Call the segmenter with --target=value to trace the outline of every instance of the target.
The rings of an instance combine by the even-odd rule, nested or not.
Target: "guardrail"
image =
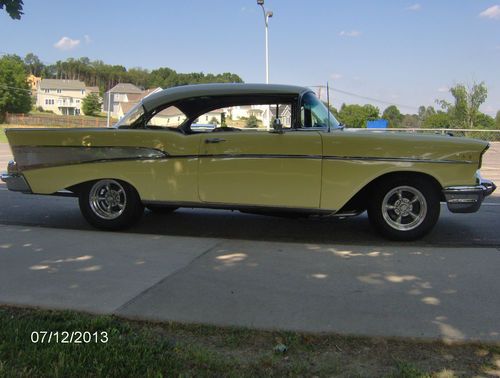
[[[422,133],[431,133],[436,134],[456,136],[460,136],[491,141],[500,141],[500,130],[476,129],[456,129],[434,128],[393,128],[379,129],[375,128],[371,129],[364,128],[362,129],[348,129],[351,130],[360,130],[376,132],[399,132]]]
[[[378,128],[374,128],[370,129],[366,128],[346,128],[347,131],[352,132],[360,131],[381,132],[396,132],[419,133],[437,134],[455,136],[460,136],[491,141],[500,141],[500,130],[478,129],[456,129],[434,128],[384,128],[386,129]],[[240,129],[245,131],[250,130],[259,131],[263,132],[268,130],[265,128],[242,128]]]

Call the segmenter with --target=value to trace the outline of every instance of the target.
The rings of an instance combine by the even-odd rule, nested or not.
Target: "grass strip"
[[[266,331],[198,325],[187,325],[175,323],[155,323],[126,320],[112,316],[100,316],[68,311],[55,311],[6,307],[0,308],[0,377],[93,376],[127,377],[200,376],[248,377],[263,376],[333,376],[444,377],[485,375],[500,371],[500,346],[469,343],[449,345],[441,342],[331,335],[315,335],[290,332]],[[32,343],[32,334],[40,336],[40,331],[55,332],[87,332],[107,335],[107,342],[64,343],[51,341]],[[286,345],[286,352],[278,346]]]

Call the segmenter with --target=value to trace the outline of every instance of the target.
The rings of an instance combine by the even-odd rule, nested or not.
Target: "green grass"
[[[0,307],[0,377],[91,376],[129,377],[138,376],[160,377],[167,376],[224,376],[228,377],[283,376],[358,376],[423,377],[440,375],[449,377],[455,374],[463,376],[485,375],[488,369],[495,369],[495,359],[500,357],[500,347],[472,344],[448,345],[438,342],[427,342],[406,340],[328,335],[323,336],[288,332],[257,331],[246,329],[170,323],[154,323],[130,321],[110,316],[97,316],[67,311],[53,311]],[[108,343],[93,342],[85,344],[41,343],[32,343],[30,336],[32,331],[73,331],[108,332]],[[276,352],[273,347],[281,343],[289,347],[285,353]]]
[[[4,131],[4,127],[2,126],[0,126],[0,143],[7,143],[7,139]]]

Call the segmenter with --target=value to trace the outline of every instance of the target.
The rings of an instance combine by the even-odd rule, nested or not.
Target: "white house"
[[[83,99],[89,94],[95,92],[96,88],[90,87],[86,87],[84,82],[77,80],[49,79],[43,79],[39,81],[37,88],[37,93],[36,106],[41,108],[46,111],[48,110],[60,115],[77,115],[81,114],[81,108]]]
[[[119,107],[120,102],[128,103],[129,102],[137,102],[140,100],[136,98],[141,95],[143,91],[136,86],[130,83],[119,83],[105,93],[103,100],[103,111],[106,112],[108,111],[108,101],[110,104],[110,110],[111,116],[116,118],[120,118],[120,105]]]

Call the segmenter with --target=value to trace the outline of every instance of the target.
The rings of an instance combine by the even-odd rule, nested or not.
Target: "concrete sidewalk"
[[[276,329],[368,335],[421,337],[455,340],[479,340],[500,342],[500,307],[498,283],[498,267],[500,263],[500,248],[436,248],[407,245],[386,247],[356,246],[233,240],[119,233],[12,226],[0,226],[0,303],[84,310],[99,313],[111,313],[133,318],[202,323]]]

